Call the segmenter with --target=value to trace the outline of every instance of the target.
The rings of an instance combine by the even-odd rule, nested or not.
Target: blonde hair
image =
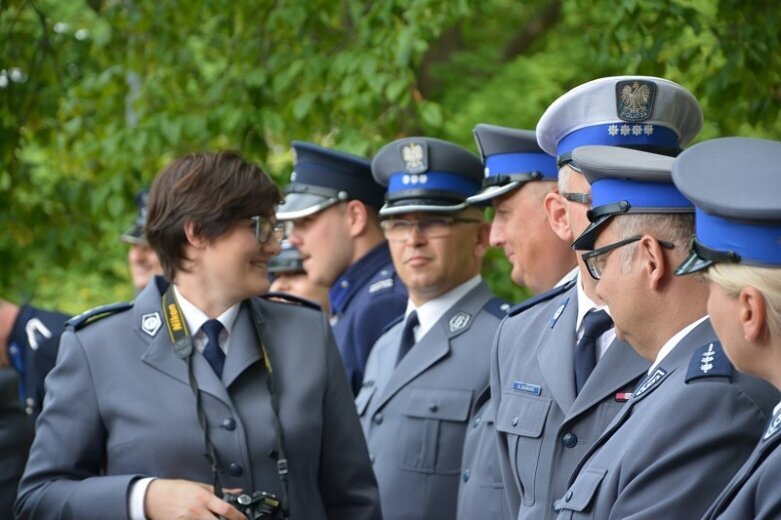
[[[762,294],[766,304],[766,320],[772,338],[779,338],[781,334],[781,268],[748,266],[749,265],[723,264],[715,264],[710,267],[705,275],[708,280],[718,285],[732,298],[736,298],[742,289],[746,287],[753,287]]]

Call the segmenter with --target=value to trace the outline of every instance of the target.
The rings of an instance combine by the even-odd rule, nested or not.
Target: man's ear
[[[567,216],[566,200],[556,190],[546,194],[543,200],[543,206],[547,216],[550,225],[558,237],[563,241],[569,243],[573,242],[575,238],[569,223]]]
[[[197,249],[201,249],[205,248],[208,244],[208,240],[200,234],[195,223],[191,221],[187,221],[184,226],[185,236],[189,245]]]
[[[672,272],[671,267],[664,253],[664,248],[660,245],[658,241],[649,235],[645,235],[638,243],[639,255],[638,261],[644,262],[643,269],[647,272],[651,289],[658,290],[661,288],[667,274]]]
[[[349,233],[352,238],[362,235],[369,224],[368,210],[365,204],[357,200],[351,200],[346,203],[345,212]]]

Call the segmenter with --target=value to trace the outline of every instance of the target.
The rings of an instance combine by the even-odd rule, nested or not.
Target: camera
[[[284,520],[285,517],[281,508],[281,501],[273,494],[262,491],[256,491],[250,495],[248,494],[241,494],[237,495],[229,493],[223,494],[223,500],[231,505],[241,512],[250,520]]]

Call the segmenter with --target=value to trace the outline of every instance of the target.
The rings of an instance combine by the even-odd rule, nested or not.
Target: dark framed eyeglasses
[[[638,241],[644,237],[638,235],[610,244],[583,254],[582,258],[591,277],[596,280],[600,280],[602,274],[606,265],[607,259],[610,253],[615,250]],[[667,249],[672,249],[676,246],[672,242],[656,239],[661,246]]]
[[[479,223],[483,221],[475,218],[467,218],[438,216],[412,220],[400,219],[394,219],[384,220],[380,223],[385,235],[388,240],[397,241],[403,241],[408,238],[413,229],[417,229],[417,231],[427,239],[442,238],[448,237],[451,233],[452,226],[459,223]]]
[[[255,216],[250,217],[254,224],[255,236],[259,243],[264,244],[268,242],[273,237],[275,241],[281,241],[285,234],[288,226],[286,222],[278,222],[274,219],[270,219],[262,216]]]
[[[565,199],[571,202],[576,202],[588,205],[591,205],[592,200],[590,193],[564,192],[559,194]]]

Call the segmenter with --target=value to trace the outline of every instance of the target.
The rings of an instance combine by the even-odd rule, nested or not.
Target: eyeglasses
[[[581,203],[591,205],[591,201],[592,201],[590,193],[563,192],[559,194],[568,201]]]
[[[264,244],[268,242],[273,237],[275,241],[281,241],[286,233],[287,226],[286,222],[277,222],[274,220],[259,216],[254,216],[250,219],[254,222],[255,230],[255,237],[259,243]]]
[[[457,223],[478,223],[483,222],[479,219],[471,218],[445,217],[430,217],[414,220],[392,219],[381,221],[381,226],[388,240],[397,241],[403,241],[407,239],[413,229],[417,229],[417,231],[427,239],[442,238],[446,237],[450,235],[452,226]]]
[[[634,236],[608,245],[583,254],[582,257],[589,273],[593,279],[600,280],[602,274],[606,265],[607,258],[612,251],[640,240],[644,237],[640,236]],[[673,249],[676,245],[667,241],[656,239],[661,246],[667,249]]]

